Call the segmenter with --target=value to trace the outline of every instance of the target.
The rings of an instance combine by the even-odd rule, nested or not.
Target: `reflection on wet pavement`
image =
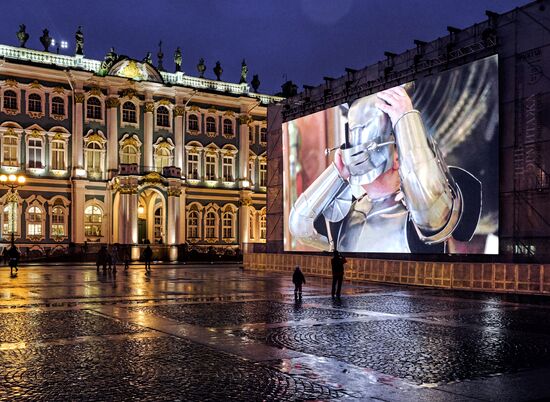
[[[309,277],[302,301],[295,302],[289,275],[245,271],[235,266],[157,266],[148,278],[141,267],[115,273],[97,273],[93,267],[32,267],[21,269],[16,279],[0,271],[0,399],[33,400],[362,400],[371,398],[386,400],[494,400],[517,400],[550,397],[550,389],[544,381],[550,372],[550,301],[543,298],[526,298],[367,284],[347,283],[341,301],[329,298],[330,281]]]

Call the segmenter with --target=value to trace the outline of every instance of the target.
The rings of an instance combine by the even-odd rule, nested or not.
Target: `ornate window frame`
[[[7,222],[4,222],[4,210],[9,207],[8,199],[10,196],[10,192],[6,192],[0,199],[0,205],[2,206],[0,210],[0,235],[2,239],[9,240],[11,239],[11,232],[7,231],[6,233],[4,230],[4,226]],[[15,223],[14,239],[18,239],[21,238],[22,212],[23,200],[18,192],[16,192],[15,195],[17,199]]]
[[[68,92],[62,87],[59,86],[52,89],[49,93],[49,116],[56,120],[62,121],[68,119]],[[59,114],[60,113],[53,113],[53,100],[56,96],[63,100],[63,113]]]
[[[41,241],[45,239],[46,213],[45,202],[46,204],[46,199],[41,196],[31,195],[26,201],[27,206],[25,210],[25,231],[27,239],[36,242]],[[40,221],[35,221],[31,220],[31,208],[38,208],[40,211]],[[30,224],[38,225],[40,229],[40,233],[30,234]]]
[[[123,164],[122,160],[122,156],[124,147],[128,146],[132,146],[136,148],[137,164],[140,167],[141,159],[141,149],[142,143],[139,138],[136,134],[125,133],[119,142],[119,164]]]
[[[161,130],[170,131],[173,129],[173,105],[168,99],[164,99],[155,103],[154,116],[154,130],[157,131]],[[164,126],[158,125],[158,114],[157,116],[158,110],[162,107],[166,108],[168,112],[168,126]]]
[[[191,243],[196,243],[202,239],[202,218],[203,206],[197,202],[193,202],[186,207],[186,240]],[[195,225],[190,225],[191,215],[196,213],[197,223],[196,229],[197,231],[197,237],[191,237],[190,234],[191,229]]]
[[[94,130],[89,130],[85,137],[83,138],[84,144],[84,166],[87,173],[87,177],[94,179],[103,179],[106,171],[105,165],[106,163],[106,148],[107,140],[105,136],[101,130],[97,130],[97,132],[92,131]],[[88,149],[91,144],[98,144],[100,147],[100,162],[99,171],[94,171],[92,172],[88,171],[88,164],[89,152],[95,152]]]
[[[259,127],[259,142],[260,146],[265,147],[267,146],[267,127],[265,122],[262,122]]]
[[[94,88],[85,94],[84,110],[83,111],[84,117],[84,121],[87,123],[92,122],[96,122],[101,124],[105,124],[105,111],[106,113],[105,102],[106,96],[98,89]],[[100,114],[101,118],[99,119],[88,117],[88,102],[91,98],[95,98],[99,100]]]
[[[222,173],[221,177],[224,184],[231,184],[235,183],[236,177],[236,165],[235,167],[238,151],[238,149],[234,146],[230,144],[225,144],[219,151],[222,164]],[[230,168],[231,170],[229,179],[225,174],[225,167],[229,165],[226,163],[226,158],[231,160]]]
[[[50,225],[48,233],[50,239],[57,242],[60,242],[68,239],[68,230],[69,208],[70,202],[67,198],[57,195],[59,196],[55,196],[48,201],[48,207],[49,223]],[[54,208],[60,208],[63,212],[63,235],[54,235],[52,229],[54,224],[53,220],[53,216]]]
[[[97,240],[106,237],[107,233],[107,219],[105,219],[106,211],[104,203],[100,199],[94,198],[85,202],[84,209],[84,222],[80,223],[84,226],[84,233],[87,240]],[[101,231],[99,236],[95,235],[87,235],[85,227],[86,223],[86,209],[91,206],[95,206],[99,208],[101,212]]]
[[[25,110],[27,115],[34,119],[41,118],[45,116],[45,92],[41,84],[39,84],[35,79],[35,81],[27,85],[26,89],[25,98],[25,105],[26,103]],[[31,95],[37,95],[40,99],[40,111],[29,111],[29,101]]]
[[[17,123],[9,121],[0,124],[0,133],[1,139],[0,152],[1,164],[2,168],[5,172],[10,173],[16,172],[20,170],[21,162],[22,162],[21,155],[21,138],[25,130]],[[7,164],[5,160],[5,155],[4,151],[6,138],[16,138],[16,160],[14,164]]]
[[[203,224],[204,232],[203,230],[204,240],[208,243],[217,243],[220,238],[219,228],[220,230],[220,219],[219,212],[220,208],[217,204],[213,203],[209,203],[204,207],[203,218]],[[214,225],[209,225],[208,223],[209,217],[213,217],[214,219]],[[212,228],[214,232],[214,236],[209,236],[208,230]]]
[[[258,157],[258,186],[263,189],[265,190],[267,186],[267,157],[265,152],[259,156]],[[262,166],[264,167],[262,170]]]
[[[202,132],[201,127],[201,114],[200,109],[196,106],[191,106],[187,112],[186,110],[186,116],[185,120],[186,128],[185,132],[191,135],[198,135]],[[191,116],[193,116],[197,118],[197,129],[190,129],[189,124],[189,120]]]
[[[202,159],[202,154],[204,150],[203,145],[196,141],[191,141],[185,146],[186,154],[185,167],[185,171],[186,181],[191,184],[198,184],[201,180],[203,168],[201,163]],[[189,171],[190,165],[189,155],[197,155],[196,166],[197,174],[195,178],[192,171]]]
[[[235,243],[237,239],[236,232],[237,234],[237,222],[236,220],[238,208],[233,204],[229,203],[224,205],[222,209],[221,220],[221,228],[222,240],[226,243]],[[227,236],[226,230],[230,230],[230,236]],[[230,222],[230,226],[226,225],[228,219]]]
[[[258,237],[260,242],[264,243],[266,242],[267,234],[267,224],[266,207],[262,207],[258,212],[258,225],[259,233]]]
[[[249,240],[250,242],[254,242],[256,241],[257,233],[257,226],[256,228],[257,220],[257,215],[258,211],[252,206],[249,206],[249,217],[248,215],[249,223]]]
[[[56,126],[51,128],[47,134],[48,138],[49,158],[50,164],[49,162],[50,171],[56,176],[62,176],[67,174],[69,170],[69,162],[68,158],[69,146],[69,139],[71,135],[68,130],[60,126]],[[54,150],[53,143],[58,143],[63,144],[63,165],[64,169],[54,169],[53,162]]]
[[[208,109],[204,116],[204,133],[209,137],[213,138],[217,136],[218,134],[219,129],[218,114],[216,109],[212,108]],[[212,130],[211,126],[209,130],[209,119],[213,119],[214,125],[214,130]]]
[[[232,139],[236,137],[236,119],[234,111],[226,111],[223,115],[221,120],[221,132],[223,137],[227,139]],[[230,131],[226,132],[226,130],[229,126]]]
[[[1,111],[6,114],[11,115],[15,115],[21,113],[21,90],[19,86],[18,82],[12,79],[6,79],[2,84],[0,89],[2,98],[1,107]],[[6,91],[13,91],[16,95],[16,104],[17,108],[15,109],[5,108],[4,103],[4,95]]]
[[[248,165],[247,166],[248,172],[248,176],[247,178],[251,187],[254,187],[256,182],[256,161],[258,157],[254,152],[250,150],[249,153]]]
[[[163,166],[160,165],[159,162],[161,158],[166,157],[165,155],[160,155],[160,152],[166,150],[169,152],[168,158],[169,162],[168,166],[173,166],[174,162],[174,151],[175,147],[171,139],[167,138],[159,137],[153,145],[154,152],[153,150],[155,170],[162,174]]]
[[[24,130],[25,134],[25,166],[26,170],[35,175],[42,175],[46,170],[46,142],[47,131],[37,124],[33,124]],[[41,151],[40,165],[38,168],[37,166],[31,167],[30,164],[30,146],[29,141],[32,139],[38,139],[42,142]]]
[[[130,98],[126,97],[120,100],[120,128],[127,127],[133,127],[139,130],[140,124],[139,126],[140,120],[140,107],[139,100],[134,97]],[[124,105],[129,102],[135,106],[136,122],[129,122],[124,120]]]
[[[216,144],[212,143],[204,147],[203,157],[204,163],[203,177],[205,181],[210,184],[216,184],[220,177],[219,174],[219,153],[220,149]],[[214,164],[214,178],[208,177],[208,167],[210,163],[207,164],[207,157],[213,157],[214,159],[213,166]]]

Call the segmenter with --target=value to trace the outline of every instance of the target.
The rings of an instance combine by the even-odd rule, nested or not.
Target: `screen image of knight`
[[[400,253],[498,254],[499,204],[498,200],[499,158],[498,57],[495,55],[466,65],[363,97],[341,105],[283,123],[284,251],[326,251],[336,248],[342,252]]]

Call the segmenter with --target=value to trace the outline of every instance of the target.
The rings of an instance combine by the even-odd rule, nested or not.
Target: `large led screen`
[[[493,56],[457,68],[429,76],[313,114],[283,123],[285,251],[321,251],[336,248],[341,252],[401,253],[498,254],[498,135],[499,131],[498,86],[498,58]]]

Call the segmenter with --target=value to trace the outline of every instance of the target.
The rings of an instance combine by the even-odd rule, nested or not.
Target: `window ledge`
[[[32,118],[35,119],[44,117],[44,112],[33,112],[29,111],[27,114]]]
[[[15,109],[3,108],[3,110],[2,110],[5,114],[12,115],[16,115],[20,113],[19,109]]]
[[[56,169],[52,169],[51,171],[54,176],[63,176],[67,175],[68,171],[68,170],[65,169],[61,170]]]
[[[58,114],[52,114],[51,116],[53,119],[61,121],[66,119],[67,118],[66,115]]]
[[[45,173],[46,169],[42,167],[43,168],[39,168],[29,167],[27,168],[30,173],[34,175],[42,175]]]

